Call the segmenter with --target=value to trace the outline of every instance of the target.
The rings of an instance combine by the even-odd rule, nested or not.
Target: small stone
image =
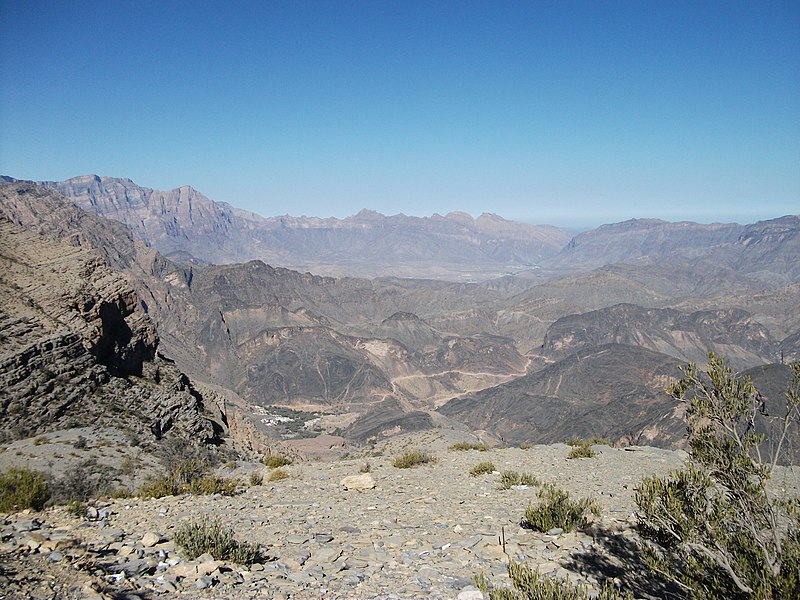
[[[91,520],[95,520],[98,519],[99,515],[99,511],[94,507],[91,506],[86,508],[86,517]]]
[[[148,548],[152,547],[159,543],[162,539],[162,536],[160,534],[153,532],[147,532],[143,537],[141,541],[143,547]]]
[[[343,478],[339,483],[347,490],[366,490],[376,488],[376,482],[370,473],[364,473],[364,474],[349,476]]]
[[[210,561],[205,561],[197,565],[197,573],[201,576],[206,576],[211,574],[218,570],[221,564],[221,563],[217,561],[212,560]]]
[[[50,553],[48,559],[54,562],[60,562],[64,557],[62,553],[58,551],[55,551]]]
[[[213,585],[214,581],[211,577],[205,576],[201,576],[195,581],[194,586],[197,589],[207,589]]]
[[[479,590],[474,588],[470,589],[466,587],[464,590],[460,591],[457,597],[457,600],[484,600],[484,594]]]
[[[316,542],[321,543],[327,543],[331,542],[334,538],[332,535],[326,534],[314,534],[314,538]]]
[[[557,536],[562,534],[564,530],[562,529],[564,528],[552,528],[546,532],[547,534],[548,535],[553,536]]]

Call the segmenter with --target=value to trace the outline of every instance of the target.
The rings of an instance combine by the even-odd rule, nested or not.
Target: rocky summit
[[[510,559],[538,566],[541,572],[598,588],[598,583],[615,577],[643,598],[659,591],[646,588],[641,579],[641,565],[633,565],[627,553],[635,546],[633,489],[645,474],[662,474],[684,463],[684,452],[641,447],[615,448],[594,446],[599,455],[589,459],[567,459],[569,447],[563,444],[482,451],[448,449],[460,435],[445,430],[396,437],[361,455],[333,461],[302,463],[285,467],[289,478],[270,483],[270,471],[260,464],[241,462],[221,468],[220,472],[241,482],[234,496],[174,496],[150,500],[135,498],[92,502],[80,515],[70,514],[63,507],[11,515],[2,520],[2,586],[8,597],[89,598],[264,598],[461,599],[482,597],[473,586],[472,577],[482,573],[497,586],[507,582],[506,567]],[[520,485],[500,490],[500,470],[530,473],[543,483],[554,483],[576,497],[589,497],[600,505],[600,515],[584,530],[537,532],[520,526],[526,506],[537,501],[537,485]],[[189,559],[176,537],[183,523],[217,519],[240,540],[258,545],[261,558],[249,566],[204,555]],[[427,448],[437,462],[410,469],[394,468],[392,460],[408,448]],[[494,464],[494,473],[471,477],[469,470],[484,460]],[[264,475],[264,485],[249,485],[254,474]]]

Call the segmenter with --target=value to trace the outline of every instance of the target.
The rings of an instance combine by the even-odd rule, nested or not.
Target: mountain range
[[[513,223],[491,214],[474,218],[458,213],[422,218],[364,212],[346,219],[263,217],[212,201],[188,186],[162,193],[125,180],[87,175],[62,182],[22,182],[4,177],[0,220],[6,235],[29,253],[59,256],[66,266],[40,270],[36,260],[4,253],[2,315],[20,333],[0,339],[5,377],[22,349],[40,342],[38,331],[67,329],[86,351],[82,360],[124,381],[153,374],[151,366],[134,373],[120,367],[137,354],[127,347],[136,338],[143,365],[162,360],[184,378],[202,418],[218,424],[209,431],[237,438],[242,448],[299,447],[298,435],[278,435],[259,415],[274,409],[313,415],[300,437],[322,434],[327,444],[365,444],[402,431],[438,427],[467,428],[506,443],[538,443],[599,434],[619,444],[681,445],[685,428],[680,407],[663,390],[680,375],[677,366],[692,360],[701,364],[710,350],[726,356],[736,370],[756,369],[772,397],[779,395],[780,364],[800,357],[800,216],[789,216],[747,225],[679,223],[635,219],[575,235],[556,228]],[[93,278],[105,273],[128,285],[121,316],[105,321],[110,342],[95,343],[83,316],[47,323],[43,314],[74,314],[75,295],[57,290],[98,287]],[[15,296],[16,285],[28,291],[33,280],[45,281],[51,303],[33,318]],[[7,276],[23,263],[34,270],[23,278]],[[46,380],[51,375],[40,369],[19,380]],[[64,425],[50,417],[31,431]],[[152,334],[133,335],[141,323],[150,323]]]

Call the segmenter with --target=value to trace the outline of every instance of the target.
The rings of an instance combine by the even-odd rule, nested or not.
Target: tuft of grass
[[[30,508],[41,511],[50,496],[47,482],[43,474],[29,469],[12,467],[0,475],[0,512],[10,512]]]
[[[209,521],[206,516],[197,521],[192,521],[182,524],[175,536],[175,542],[183,548],[187,557],[192,560],[206,553],[210,554],[215,560],[229,560],[238,564],[249,565],[259,560],[259,548],[253,544],[237,541],[231,528],[223,526],[219,518]]]
[[[531,444],[524,443],[519,445],[519,449],[524,450],[528,450],[533,448],[534,446]]]
[[[592,449],[590,445],[578,445],[572,447],[569,452],[567,456],[568,459],[591,458],[598,455],[598,453]]]
[[[49,439],[45,436],[37,436],[33,441],[33,446],[37,446],[49,443]]]
[[[290,477],[290,473],[286,469],[280,468],[275,468],[270,474],[267,481],[272,482],[287,479]]]
[[[476,477],[480,475],[489,474],[496,470],[495,465],[490,461],[484,461],[474,465],[469,472],[470,476]]]
[[[265,458],[263,462],[266,466],[272,469],[278,468],[290,465],[294,463],[291,458],[281,455],[272,455]]]
[[[391,463],[397,468],[410,468],[425,464],[432,464],[437,462],[437,459],[432,455],[426,452],[417,449],[405,451],[402,455],[395,458]]]
[[[455,451],[467,451],[471,450],[484,451],[489,451],[489,446],[484,443],[479,444],[464,442],[459,442],[450,446],[448,450]]]
[[[365,462],[359,469],[360,473],[370,473],[372,470],[371,464],[369,462]]]
[[[259,486],[263,484],[264,478],[262,474],[258,472],[252,472],[249,477],[249,482],[250,486]]]
[[[588,524],[590,514],[599,515],[599,507],[591,500],[585,498],[575,501],[571,500],[567,492],[551,484],[544,484],[539,493],[540,502],[536,505],[529,504],[524,516],[523,526],[539,531],[544,532],[554,528],[560,528],[567,532],[577,528],[583,527]]]
[[[521,473],[511,470],[506,470],[501,473],[500,484],[500,489],[509,489],[513,486],[524,485],[533,486],[537,486],[541,485],[540,481],[533,475],[528,473]]]

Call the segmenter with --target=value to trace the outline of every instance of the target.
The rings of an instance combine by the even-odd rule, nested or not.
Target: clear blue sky
[[[19,178],[58,180],[89,173],[129,178],[146,187],[168,189],[188,183],[212,198],[264,214],[346,216],[366,207],[384,212],[423,215],[461,210],[541,223],[596,224],[638,217],[746,222],[800,211],[800,1],[531,1],[527,2],[349,1],[224,2],[0,0],[0,172]]]

